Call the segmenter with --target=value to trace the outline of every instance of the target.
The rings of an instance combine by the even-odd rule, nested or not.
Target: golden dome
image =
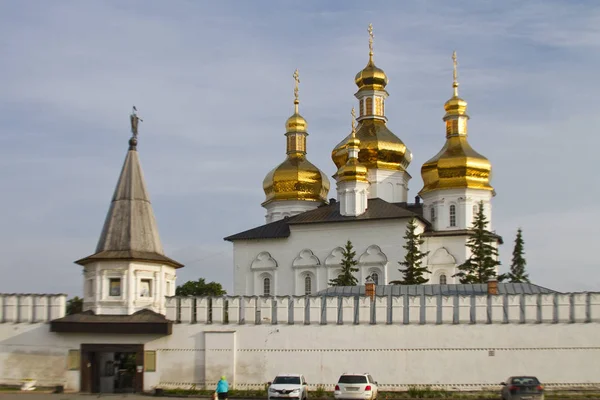
[[[360,122],[355,136],[360,140],[360,149],[358,161],[366,167],[393,170],[406,170],[412,159],[412,155],[410,151],[402,141],[386,127],[385,121],[378,119],[364,119]],[[332,152],[332,158],[335,164],[338,169],[345,165],[348,159],[348,153],[347,148],[350,137],[348,136],[338,144]]]
[[[330,187],[330,182],[326,175],[320,170],[306,159],[304,155],[295,155],[286,157],[286,160],[267,174],[263,182],[263,187],[266,197],[266,199],[263,205],[277,200],[295,200],[318,201],[326,202]]]
[[[388,83],[388,78],[383,70],[375,66],[373,59],[373,27],[370,23],[368,28],[369,36],[369,61],[366,67],[358,73],[355,78],[355,82],[359,89],[359,91],[364,89],[371,90],[381,90],[383,91]]]
[[[494,191],[490,184],[491,176],[491,164],[488,159],[472,149],[467,139],[467,122],[470,117],[466,114],[467,102],[458,96],[458,87],[456,67],[456,52],[453,56],[454,66],[453,96],[444,105],[446,113],[443,119],[446,124],[446,143],[440,152],[421,166],[421,173],[424,183],[421,194],[438,189],[468,188]]]
[[[298,200],[326,202],[330,187],[329,179],[323,172],[306,159],[306,152],[307,122],[299,113],[298,86],[299,78],[297,69],[293,75],[296,81],[294,106],[295,110],[293,115],[286,121],[287,157],[281,164],[269,172],[263,181],[263,187],[266,197],[262,205],[279,200]]]
[[[387,76],[383,70],[375,66],[373,60],[372,53],[371,53],[369,62],[365,68],[356,74],[355,82],[359,89],[360,90],[366,89],[375,90],[384,90],[389,81],[388,80]]]
[[[494,190],[490,184],[491,176],[491,164],[487,158],[473,150],[467,140],[466,135],[455,135],[447,138],[445,145],[439,153],[431,159],[424,163],[421,169],[421,173],[424,184],[420,194],[433,190],[440,189],[469,188],[488,190]]]
[[[356,132],[355,121],[356,117],[354,108],[352,108],[352,130],[349,138],[346,144],[348,159],[344,165],[340,167],[334,177],[338,182],[343,181],[353,181],[368,182],[367,175],[368,170],[364,165],[359,162],[357,158],[359,151],[361,141],[356,136]]]
[[[286,122],[286,132],[290,133],[291,132],[307,132],[307,121],[299,114],[296,111]]]

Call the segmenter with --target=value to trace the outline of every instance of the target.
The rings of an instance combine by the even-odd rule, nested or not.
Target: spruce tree
[[[518,227],[517,236],[516,234],[515,244],[512,255],[512,260],[510,270],[507,274],[502,274],[499,280],[507,280],[512,283],[530,283],[528,275],[525,270],[526,262],[524,255],[524,241],[522,235],[522,229]]]
[[[404,285],[421,284],[427,283],[430,280],[426,278],[423,275],[431,272],[424,266],[422,266],[423,258],[427,256],[429,252],[422,253],[419,248],[425,241],[415,232],[417,228],[416,220],[414,218],[409,221],[407,226],[404,238],[407,243],[403,246],[406,251],[404,261],[400,261],[399,264],[406,268],[398,270],[402,273],[403,279],[401,280],[389,282],[392,284],[400,284]]]
[[[335,278],[330,280],[329,284],[332,286],[356,286],[358,282],[357,278],[352,274],[360,269],[354,267],[359,263],[355,258],[356,254],[353,250],[352,242],[348,240],[342,253],[343,258],[341,262],[342,272],[339,276]]]
[[[483,201],[481,201],[466,245],[471,251],[471,257],[458,267],[459,272],[452,276],[459,277],[460,283],[466,284],[477,283],[485,283],[489,280],[497,277],[496,268],[501,263],[497,260],[498,254],[498,250],[493,244],[496,240],[493,234],[487,229],[488,222],[484,214]]]

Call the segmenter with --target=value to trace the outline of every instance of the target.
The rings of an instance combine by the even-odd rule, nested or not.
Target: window
[[[152,297],[152,293],[151,288],[152,290],[151,283],[151,279],[142,279],[140,283],[140,297]]]
[[[263,280],[263,295],[266,296],[270,296],[271,294],[271,280],[269,277],[265,277]]]
[[[448,284],[447,283],[447,276],[445,274],[441,274],[439,277],[439,284],[444,285]]]
[[[312,291],[312,280],[310,276],[308,275],[306,275],[304,281],[305,291],[305,295],[310,295]]]
[[[145,351],[144,354],[144,371],[147,372],[156,372],[156,351]]]
[[[430,210],[430,220],[433,221],[435,220],[435,208],[433,208],[433,205]]]
[[[171,296],[171,282],[166,282],[166,296]]]
[[[372,115],[373,113],[373,98],[369,97],[367,97],[366,100],[366,115]]]
[[[94,295],[94,289],[93,284],[94,286],[94,281],[93,279],[89,279],[87,282],[87,295],[91,297]]]
[[[376,286],[377,285],[379,284],[379,278],[378,273],[375,272],[371,274],[371,277],[372,279]]]
[[[450,225],[451,227],[455,227],[456,225],[456,206],[454,205],[450,205],[449,212]]]
[[[273,380],[273,384],[280,384],[297,385],[301,383],[301,380],[299,376],[278,376]]]
[[[355,384],[368,383],[367,378],[365,375],[341,375],[339,379],[338,383],[353,384]]]
[[[121,295],[121,279],[119,278],[113,278],[109,279],[109,296],[114,297],[120,297]]]
[[[359,100],[360,108],[360,116],[364,116],[365,114],[364,106],[364,102],[362,99],[360,102]]]
[[[74,349],[68,351],[67,366],[68,370],[72,370],[71,371],[80,369],[80,350]]]

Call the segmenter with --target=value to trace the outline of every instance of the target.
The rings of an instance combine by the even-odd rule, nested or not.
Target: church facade
[[[224,238],[233,243],[234,261],[234,294],[239,295],[309,295],[328,287],[329,281],[340,274],[342,248],[348,240],[352,242],[358,263],[356,277],[360,283],[369,275],[381,286],[402,278],[398,262],[404,259],[404,236],[408,222],[414,220],[423,239],[422,252],[429,252],[424,262],[430,272],[427,277],[430,284],[455,284],[457,267],[471,256],[466,245],[470,228],[480,205],[488,222],[487,230],[492,231],[492,198],[496,194],[491,184],[491,162],[471,147],[468,141],[467,101],[459,97],[456,55],[454,52],[453,95],[444,105],[445,142],[440,138],[441,150],[421,167],[423,184],[413,203],[408,202],[408,188],[411,177],[408,170],[413,155],[403,141],[389,129],[385,111],[387,75],[374,64],[372,30],[370,26],[369,60],[366,67],[355,76],[359,115],[352,110],[351,132],[332,150],[332,159],[336,166],[336,198],[328,199],[330,183],[325,174],[307,159],[306,143],[308,134],[307,121],[299,114],[298,79],[296,70],[294,113],[286,122],[287,147],[285,160],[266,175],[263,185],[266,198],[262,205],[266,210],[266,224]],[[495,246],[502,243],[502,237],[496,236]]]

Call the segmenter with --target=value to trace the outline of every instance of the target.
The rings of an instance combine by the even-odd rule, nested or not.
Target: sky
[[[262,180],[267,173],[285,159],[285,121],[293,112],[293,71],[300,69],[300,111],[308,122],[308,159],[330,176],[336,172],[330,152],[350,131],[350,109],[356,105],[354,77],[368,61],[368,24],[373,22],[375,62],[389,77],[386,111],[389,127],[413,152],[409,198],[413,199],[421,188],[420,166],[439,151],[445,142],[443,103],[452,95],[452,50],[457,50],[460,96],[469,102],[469,140],[473,148],[491,160],[493,167],[493,229],[505,239],[500,249],[502,273],[508,268],[517,227],[523,228],[528,269],[533,283],[561,291],[599,291],[600,265],[594,249],[600,236],[600,180],[597,167],[600,142],[600,2],[544,0],[412,1],[277,1],[107,0],[102,2],[22,0],[0,4],[0,293],[66,293],[70,296],[82,295],[82,268],[72,262],[94,252],[126,152],[130,135],[129,114],[135,104],[141,118],[138,150],[166,254],[187,266],[178,272],[178,283],[202,277],[232,290],[232,244],[222,238],[264,223]]]

